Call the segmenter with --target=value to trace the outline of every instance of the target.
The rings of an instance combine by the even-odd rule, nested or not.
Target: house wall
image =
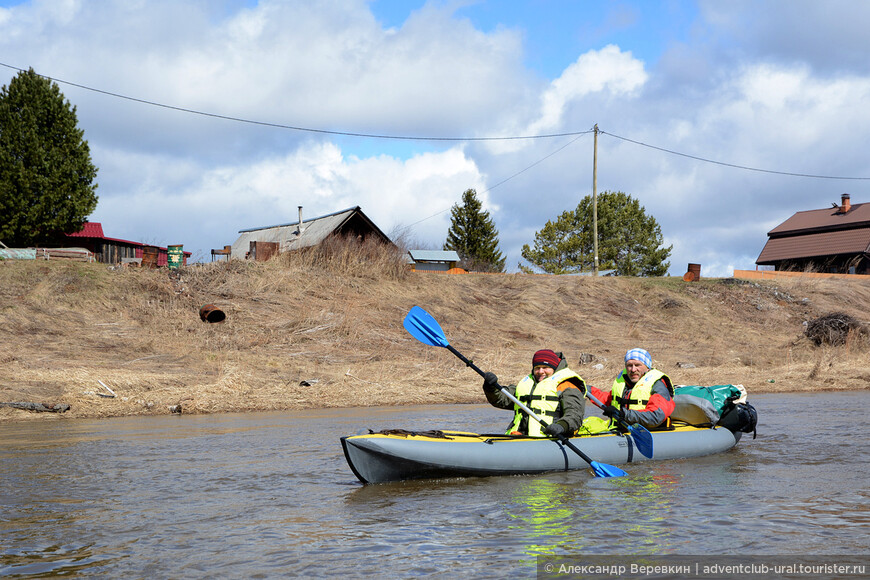
[[[870,274],[870,260],[866,256],[840,255],[823,258],[784,260],[774,264],[775,270],[780,271],[803,272],[812,272],[842,274]]]
[[[854,275],[826,273],[814,273],[790,271],[752,270],[734,270],[733,277],[740,279],[760,280],[765,279],[802,278],[830,278],[853,279],[865,279],[870,280],[870,275]]]
[[[137,255],[137,247],[130,245],[113,243],[109,242],[96,242],[94,252],[98,262],[110,264],[117,264],[121,263],[122,258],[131,258],[142,257]]]
[[[438,271],[445,272],[456,266],[455,263],[435,262],[415,262],[414,267],[415,271]]]

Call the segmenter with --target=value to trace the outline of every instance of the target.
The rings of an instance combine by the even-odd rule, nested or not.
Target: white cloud
[[[219,115],[299,127],[391,135],[482,136],[586,131],[596,123],[607,133],[599,138],[598,189],[632,193],[660,223],[667,243],[674,243],[672,272],[681,275],[687,262],[701,262],[706,275],[727,275],[730,267],[752,267],[770,228],[799,210],[825,207],[846,190],[856,204],[870,199],[866,181],[808,180],[717,165],[620,140],[613,135],[698,157],[763,169],[827,175],[866,176],[870,76],[865,61],[847,54],[866,54],[870,38],[853,25],[864,9],[836,2],[818,9],[813,2],[701,3],[698,16],[676,40],[645,37],[644,9],[617,31],[605,23],[587,22],[583,30],[611,30],[621,38],[577,44],[577,57],[552,80],[526,68],[524,29],[477,25],[439,2],[422,5],[396,26],[384,29],[365,0],[315,2],[265,0],[248,7],[204,0],[186,2],[106,0],[102,2],[28,2],[0,12],[0,60],[75,83],[136,98]],[[384,231],[413,224],[413,234],[434,246],[441,245],[449,225],[449,208],[472,186],[494,218],[511,268],[519,261],[519,250],[547,222],[591,193],[592,137],[588,134],[554,155],[569,139],[468,143],[358,139],[238,122],[147,105],[61,83],[61,90],[75,106],[99,170],[100,204],[92,219],[104,222],[107,236],[179,244],[204,252],[232,242],[238,229],[294,221],[300,204],[308,217],[359,205]],[[805,38],[812,28],[817,55],[787,38]],[[659,47],[658,60],[645,62],[635,54],[658,54],[648,46]],[[572,26],[553,13],[552,26]],[[16,73],[0,68],[3,85]],[[539,2],[521,7],[543,11]],[[802,12],[814,14],[802,24]]]
[[[188,166],[177,167],[178,179],[168,174],[162,183],[145,183],[132,195],[103,195],[94,221],[108,221],[104,228],[110,237],[132,238],[156,236],[159,244],[178,243],[179,231],[185,237],[208,241],[208,246],[196,247],[202,252],[232,243],[240,229],[295,222],[301,205],[306,219],[359,205],[384,231],[425,220],[417,229],[443,241],[450,219],[442,211],[460,200],[461,192],[483,182],[475,165],[458,147],[442,153],[428,153],[403,161],[386,155],[364,159],[346,159],[334,144],[310,142],[287,155],[233,166],[204,167],[195,179],[189,179],[197,170]],[[161,171],[157,167],[162,161],[132,156],[115,162],[147,175]],[[433,215],[438,219],[426,220]]]
[[[610,45],[600,50],[589,52],[579,57],[577,61],[569,66],[559,78],[555,79],[542,96],[542,111],[540,119],[529,126],[528,133],[533,134],[551,130],[561,125],[564,110],[570,103],[592,93],[604,92],[613,97],[625,97],[637,92],[647,80],[647,75],[641,62],[633,58],[630,52],[623,52],[616,46]]]

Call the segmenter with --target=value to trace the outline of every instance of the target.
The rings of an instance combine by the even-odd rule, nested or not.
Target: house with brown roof
[[[833,203],[831,208],[797,212],[768,233],[769,238],[755,264],[774,266],[775,270],[806,271],[852,274],[870,274],[870,203],[850,204],[850,194],[843,194],[840,204]]]

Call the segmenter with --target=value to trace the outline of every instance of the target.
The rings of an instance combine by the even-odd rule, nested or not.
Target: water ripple
[[[312,412],[139,418],[0,425],[0,538],[0,576],[214,577],[345,576],[350,578],[415,576],[483,578],[513,574],[534,576],[537,555],[618,554],[626,547],[648,554],[750,553],[805,554],[829,550],[863,554],[867,546],[870,444],[853,434],[865,432],[866,420],[846,432],[837,426],[821,426],[812,433],[803,433],[807,398],[763,396],[756,401],[763,424],[758,439],[745,438],[733,451],[702,458],[628,465],[626,478],[592,478],[587,471],[520,477],[450,479],[363,486],[356,482],[342,455],[336,434],[387,428],[478,428],[494,433],[505,422],[503,413],[483,405],[327,410]],[[814,396],[811,406],[822,408],[839,401],[856,406],[870,401],[867,393],[836,393]]]

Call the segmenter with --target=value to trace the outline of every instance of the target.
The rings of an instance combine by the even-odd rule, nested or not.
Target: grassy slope
[[[421,305],[439,321],[451,344],[485,370],[494,370],[507,384],[527,373],[532,352],[545,347],[564,352],[570,364],[593,385],[607,388],[627,349],[638,345],[651,351],[658,367],[680,384],[744,383],[749,392],[867,388],[870,375],[865,369],[866,345],[857,340],[840,347],[814,347],[802,335],[802,322],[839,310],[864,321],[870,306],[870,287],[865,283],[837,280],[805,280],[750,283],[718,278],[688,284],[677,278],[638,279],[503,275],[404,274],[391,263],[362,264],[346,254],[327,262],[282,257],[267,263],[217,263],[184,268],[171,276],[167,270],[111,270],[104,265],[51,262],[0,262],[0,402],[70,403],[72,410],[63,417],[87,417],[167,412],[170,405],[180,404],[186,413],[319,407],[464,402],[484,402],[479,377],[446,350],[417,343],[402,327],[403,317],[413,305]],[[224,323],[210,325],[199,320],[199,308],[213,302],[228,315]],[[0,419],[58,417],[1,407]],[[604,369],[577,363],[581,353],[592,353]],[[98,379],[115,390],[117,399],[100,398]],[[697,368],[681,368],[676,363],[693,363]]]

